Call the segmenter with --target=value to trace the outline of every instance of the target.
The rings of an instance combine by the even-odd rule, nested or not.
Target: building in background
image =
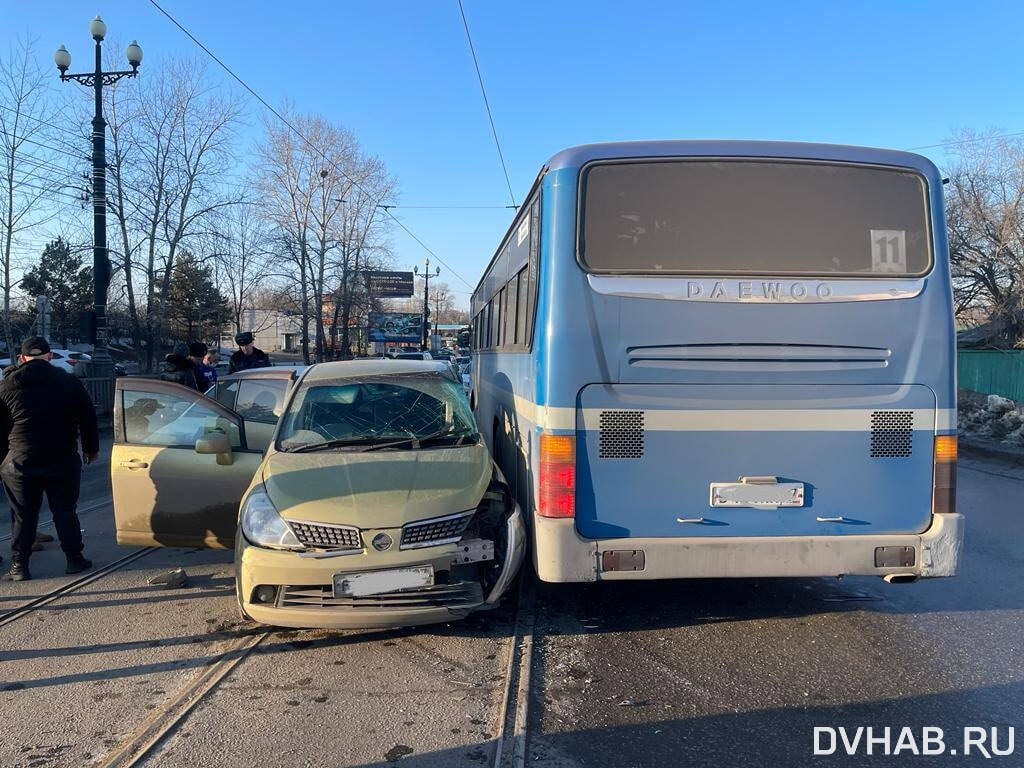
[[[301,350],[302,334],[302,322],[301,315],[277,309],[255,309],[243,309],[240,317],[241,331],[251,331],[254,335],[256,347],[267,352],[297,352]],[[222,335],[220,343],[222,348],[233,350],[237,346],[234,341],[234,333],[227,333]],[[310,343],[315,339],[315,330],[311,324],[309,331]]]

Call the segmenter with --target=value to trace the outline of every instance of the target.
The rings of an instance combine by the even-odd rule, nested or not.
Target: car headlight
[[[264,489],[260,486],[253,490],[246,499],[243,505],[240,516],[242,531],[246,539],[254,545],[270,549],[299,550],[304,549],[287,523],[281,518]]]

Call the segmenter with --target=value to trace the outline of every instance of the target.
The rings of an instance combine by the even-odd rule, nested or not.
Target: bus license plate
[[[416,567],[360,572],[339,573],[334,575],[334,595],[360,597],[392,592],[434,585],[434,572],[432,566]]]
[[[797,482],[765,483],[737,483],[710,483],[710,506],[715,507],[747,507],[760,508],[801,507],[804,503],[804,484]]]

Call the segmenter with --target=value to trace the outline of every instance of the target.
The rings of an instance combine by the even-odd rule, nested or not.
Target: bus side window
[[[500,347],[504,345],[506,341],[504,333],[505,321],[507,314],[507,289],[503,287],[499,293],[498,302],[498,313],[496,326],[496,346]]]
[[[516,330],[516,344],[526,347],[529,342],[529,337],[527,333],[528,321],[528,267],[522,270],[517,276],[516,281],[518,296],[517,307]]]
[[[494,341],[494,333],[493,304],[494,300],[492,298],[486,305],[487,338],[486,343],[486,348],[492,348],[495,346]]]

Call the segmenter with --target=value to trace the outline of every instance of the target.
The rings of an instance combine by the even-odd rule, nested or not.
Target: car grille
[[[458,541],[470,521],[474,511],[424,520],[408,524],[403,527],[400,546],[401,549],[419,548]]]
[[[300,543],[308,547],[312,547],[336,549],[361,549],[363,545],[359,529],[355,527],[323,524],[289,520],[288,524],[292,529]]]
[[[278,606],[284,608],[336,609],[387,608],[402,609],[440,607],[458,608],[472,606],[483,602],[482,586],[477,582],[460,582],[462,583],[437,585],[369,596],[334,596],[332,586],[285,586],[281,588]]]

